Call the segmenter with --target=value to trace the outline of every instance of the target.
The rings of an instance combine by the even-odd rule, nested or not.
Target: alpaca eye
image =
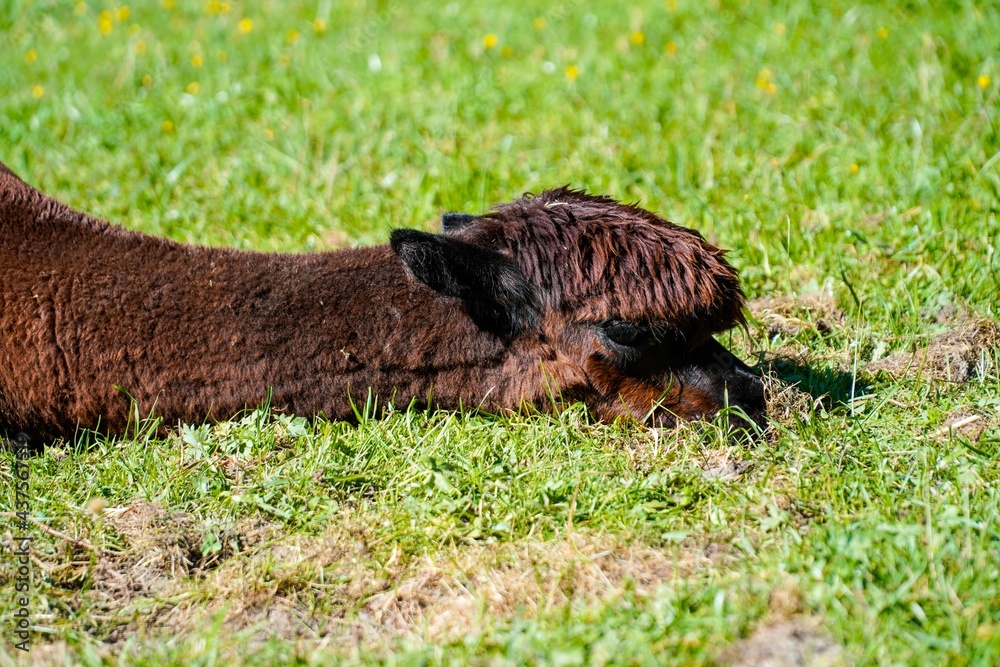
[[[644,340],[647,334],[646,329],[629,322],[615,319],[611,319],[604,322],[601,327],[606,337],[616,344],[630,347],[635,346]]]

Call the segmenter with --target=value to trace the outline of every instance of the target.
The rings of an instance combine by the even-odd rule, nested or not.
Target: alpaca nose
[[[699,352],[706,365],[710,376],[714,376],[714,382],[721,406],[741,409],[748,417],[759,425],[764,427],[766,410],[765,389],[762,379],[749,367],[714,339],[710,339]]]
[[[765,407],[765,390],[763,381],[750,368],[739,362],[727,375],[725,379],[726,392],[730,406],[738,407],[756,422],[761,423]]]

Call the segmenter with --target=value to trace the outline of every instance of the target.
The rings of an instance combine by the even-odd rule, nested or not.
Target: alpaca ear
[[[470,316],[481,328],[502,334],[517,334],[535,321],[538,311],[538,299],[533,286],[528,282],[515,262],[497,251],[443,236],[412,230],[396,230],[391,234],[390,245],[405,267],[417,280],[441,294],[462,299]]]

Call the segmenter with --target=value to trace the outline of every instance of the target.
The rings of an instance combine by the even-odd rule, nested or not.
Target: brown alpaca
[[[227,419],[270,398],[273,410],[351,420],[354,405],[374,394],[381,403],[510,411],[526,404],[545,410],[567,401],[583,401],[597,419],[631,418],[663,425],[714,414],[728,402],[759,422],[764,418],[762,382],[710,336],[742,322],[743,297],[735,270],[701,236],[636,207],[562,188],[505,204],[484,215],[445,214],[441,235],[398,229],[386,245],[312,254],[275,254],[190,246],[130,231],[76,211],[38,192],[0,163],[0,434],[23,431],[43,439],[72,435],[79,427],[121,433],[134,412],[159,415],[166,424]]]

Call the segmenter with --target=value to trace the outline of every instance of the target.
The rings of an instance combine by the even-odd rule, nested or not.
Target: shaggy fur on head
[[[681,340],[697,345],[712,334],[745,324],[743,314],[744,298],[736,271],[724,258],[724,252],[707,243],[698,232],[675,225],[642,208],[563,187],[497,206],[474,226],[467,219],[455,235],[477,242],[503,246],[515,258],[529,281],[541,287],[545,305],[577,321],[602,321],[610,318],[661,325]]]
[[[0,435],[70,436],[80,428],[122,433],[133,415],[158,415],[166,425],[226,419],[269,398],[274,411],[352,420],[355,404],[374,396],[381,404],[516,410],[526,406],[548,411],[570,401],[583,401],[598,420],[626,418],[664,425],[711,415],[727,405],[742,409],[753,421],[763,421],[763,386],[758,377],[710,336],[742,322],[743,299],[735,271],[702,237],[639,208],[563,188],[507,203],[484,215],[448,214],[442,218],[442,234],[397,229],[389,244],[324,253],[276,254],[190,246],[133,232],[81,213],[38,192],[0,163]]]

